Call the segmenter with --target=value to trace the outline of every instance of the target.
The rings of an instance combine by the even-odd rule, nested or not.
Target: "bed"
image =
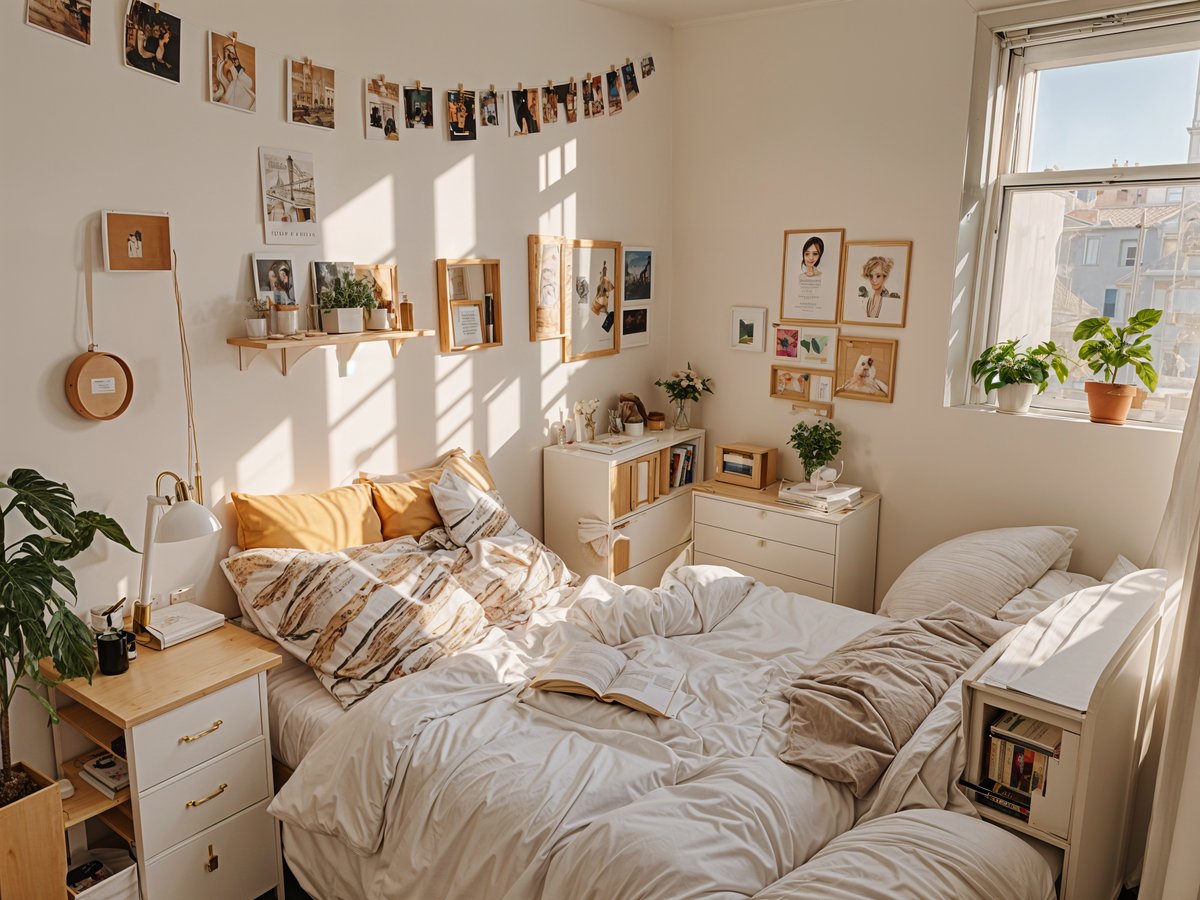
[[[438,649],[401,677],[332,679],[294,661],[270,676],[269,705],[275,758],[294,771],[270,808],[283,823],[286,860],[299,881],[314,897],[575,898],[893,897],[1053,897],[1053,873],[1036,851],[1003,830],[979,821],[955,785],[962,768],[960,679],[930,699],[931,708],[870,789],[861,791],[780,759],[792,728],[785,689],[833,652],[869,637],[891,620],[774,589],[720,566],[683,566],[668,572],[660,588],[622,587],[601,578],[558,584],[518,610],[520,622],[477,622],[469,642],[447,637],[448,614],[431,618],[419,637]],[[615,646],[641,663],[677,667],[686,673],[670,718],[654,718],[616,704],[530,690],[526,682],[568,643],[593,640]],[[488,534],[480,551],[476,515],[469,540],[401,538],[404,558],[437,558],[471,584],[473,566],[495,558],[495,542],[531,566],[526,534]],[[243,564],[241,582],[226,568],[248,615],[263,616],[253,599],[268,584],[312,585],[316,578],[277,578],[277,570]],[[394,557],[381,564],[354,548],[342,554],[358,575],[396,571]],[[1002,652],[1013,631],[982,651],[961,677],[979,676]],[[1062,548],[1050,547],[1021,579],[1028,588],[1049,568]],[[300,551],[274,551],[291,567]]]

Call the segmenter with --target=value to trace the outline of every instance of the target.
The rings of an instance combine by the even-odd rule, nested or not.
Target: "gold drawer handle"
[[[188,743],[193,742],[218,730],[223,723],[223,720],[216,720],[211,727],[194,735],[190,735],[184,736],[179,739],[179,743]]]
[[[192,808],[197,807],[213,799],[221,794],[227,789],[228,785],[223,782],[213,793],[199,800],[190,800],[185,804],[185,808]]]

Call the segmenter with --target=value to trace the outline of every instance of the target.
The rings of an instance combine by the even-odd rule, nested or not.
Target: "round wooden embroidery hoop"
[[[114,419],[126,411],[132,399],[134,385],[131,371],[125,362],[113,354],[89,350],[74,359],[67,372],[65,390],[68,401],[76,412],[87,419],[102,421]]]

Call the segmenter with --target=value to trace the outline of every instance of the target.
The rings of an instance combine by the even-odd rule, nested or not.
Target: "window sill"
[[[957,404],[949,406],[950,409],[983,414],[1001,415],[1006,418],[1055,421],[1106,428],[1118,428],[1174,434],[1180,434],[1184,426],[1144,421],[1128,420],[1123,426],[1109,426],[1091,422],[1086,413],[1034,408],[1024,414],[1002,414],[994,405],[974,404]]]

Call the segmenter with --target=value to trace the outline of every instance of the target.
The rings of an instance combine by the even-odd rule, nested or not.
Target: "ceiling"
[[[591,3],[675,27],[712,19],[759,13],[779,9],[846,2],[850,0],[586,0]],[[961,0],[967,5],[979,11],[989,11],[1023,5],[1035,5],[1029,0]]]

